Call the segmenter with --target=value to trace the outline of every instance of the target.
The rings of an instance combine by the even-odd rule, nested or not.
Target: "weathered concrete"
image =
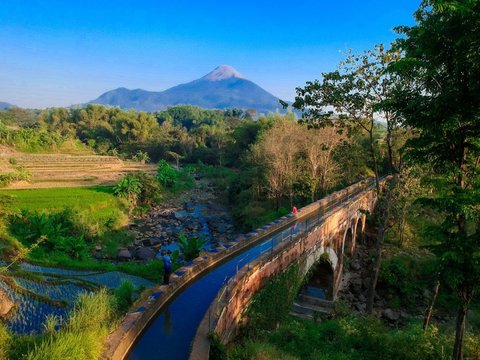
[[[371,189],[351,198],[350,195],[359,187],[350,187],[316,203],[317,210],[336,200],[343,200],[341,206],[335,207],[323,215],[323,221],[307,233],[293,240],[281,244],[270,254],[265,254],[252,263],[250,267],[242,269],[227,285],[228,289],[222,289],[221,294],[228,293],[228,296],[219,295],[211,305],[198,330],[194,341],[190,359],[208,359],[208,333],[213,330],[218,335],[221,342],[225,344],[232,340],[237,333],[240,325],[244,320],[242,316],[254,293],[260,289],[270,277],[281,273],[294,263],[298,263],[304,275],[323,256],[328,258],[333,270],[333,295],[335,299],[342,278],[343,260],[344,254],[352,254],[355,250],[355,239],[359,237],[356,231],[363,231],[365,224],[365,216],[360,210],[373,210],[376,200],[376,195]]]

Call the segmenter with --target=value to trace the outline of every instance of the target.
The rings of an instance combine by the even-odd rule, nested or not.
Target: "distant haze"
[[[0,102],[0,110],[5,110],[13,106],[11,105],[13,104],[11,104],[4,102]]]

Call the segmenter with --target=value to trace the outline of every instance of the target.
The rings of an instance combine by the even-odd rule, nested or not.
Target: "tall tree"
[[[377,195],[381,196],[379,169],[376,147],[375,132],[376,120],[384,120],[387,124],[387,131],[386,140],[389,151],[389,171],[397,172],[394,153],[394,141],[395,131],[398,126],[398,114],[392,106],[389,100],[397,82],[397,75],[387,71],[389,65],[400,58],[400,52],[393,50],[386,50],[383,45],[376,45],[373,50],[365,51],[361,54],[355,54],[350,51],[345,60],[340,63],[338,70],[322,74],[322,81],[316,80],[307,83],[305,87],[296,89],[297,95],[293,106],[302,111],[302,119],[313,126],[320,127],[331,125],[345,127],[350,130],[363,131],[368,135],[373,171],[375,175]],[[372,274],[367,297],[367,310],[370,314],[373,310],[375,290],[380,270],[381,256],[389,211],[391,191],[387,191],[386,198],[378,202],[377,221],[377,239]]]
[[[417,25],[410,27],[401,27],[397,30],[405,36],[397,41],[397,45],[406,56],[394,65],[393,69],[402,79],[400,88],[395,98],[395,105],[404,118],[405,124],[420,130],[419,136],[406,144],[411,158],[419,163],[430,163],[435,171],[429,176],[436,189],[435,196],[424,201],[445,215],[445,220],[438,230],[438,240],[434,248],[443,265],[443,280],[449,283],[456,291],[459,305],[457,317],[455,342],[453,352],[453,359],[463,359],[463,345],[468,307],[480,283],[480,83],[480,1],[425,0],[415,14]]]
[[[327,127],[319,129],[309,129],[304,126],[302,134],[305,140],[300,143],[305,163],[307,179],[307,183],[311,193],[311,202],[315,201],[315,197],[319,193],[323,196],[329,188],[334,184],[337,177],[337,171],[339,167],[333,156],[336,148],[344,139],[343,135],[339,133],[337,128],[333,127]]]
[[[286,119],[280,118],[276,120],[275,125],[261,136],[260,140],[251,147],[250,156],[254,163],[258,164],[263,170],[263,174],[265,181],[265,186],[269,197],[274,199],[275,203],[275,209],[279,210],[281,198],[287,194],[291,202],[293,197],[293,185],[298,176],[300,171],[297,159],[300,150],[297,139],[300,127],[296,122]]]

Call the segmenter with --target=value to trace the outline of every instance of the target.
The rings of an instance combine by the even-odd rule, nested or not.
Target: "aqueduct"
[[[237,334],[240,324],[244,320],[242,316],[254,293],[259,290],[268,279],[284,271],[294,263],[298,264],[304,276],[313,266],[320,264],[313,272],[312,280],[325,289],[327,299],[335,300],[341,282],[344,258],[354,255],[356,244],[361,241],[365,229],[366,211],[372,211],[376,202],[376,194],[372,187],[368,187],[360,191],[340,194],[338,199],[330,198],[319,201],[316,210],[308,215],[299,213],[299,222],[292,226],[304,226],[298,235],[282,242],[273,248],[271,253],[265,254],[246,267],[233,278],[211,305],[198,330],[190,358],[195,359],[208,359],[208,345],[205,344],[206,334],[213,331],[218,335],[221,342],[227,343]]]
[[[294,263],[298,263],[304,275],[321,259],[326,261],[313,281],[326,282],[326,296],[335,300],[342,277],[343,259],[353,254],[365,228],[365,211],[372,211],[377,201],[371,178],[336,192],[301,209],[297,215],[287,215],[261,228],[239,237],[228,246],[203,255],[188,265],[177,270],[172,276],[170,284],[151,288],[136,309],[127,314],[117,330],[110,335],[102,358],[109,359],[138,359],[155,357],[161,347],[165,358],[186,359],[194,337],[191,359],[208,359],[209,345],[208,334],[214,330],[223,342],[228,342],[237,332],[242,320],[242,314],[252,297],[270,277],[280,273]],[[225,279],[230,279],[223,288]],[[166,322],[172,322],[175,326],[171,326]]]

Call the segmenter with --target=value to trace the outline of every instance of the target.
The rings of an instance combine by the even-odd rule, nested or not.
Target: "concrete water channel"
[[[172,360],[179,360],[188,359],[193,338],[200,323],[210,305],[223,285],[242,268],[266,252],[273,251],[279,244],[306,233],[311,229],[321,224],[327,213],[339,206],[344,201],[349,201],[374,185],[369,181],[364,186],[357,188],[346,196],[338,197],[331,195],[327,205],[319,208],[314,212],[310,212],[303,217],[295,219],[293,215],[289,215],[290,221],[286,221],[287,224],[255,243],[248,249],[232,257],[205,274],[193,280],[160,309],[157,314],[133,345],[126,357],[130,360],[165,359]]]

